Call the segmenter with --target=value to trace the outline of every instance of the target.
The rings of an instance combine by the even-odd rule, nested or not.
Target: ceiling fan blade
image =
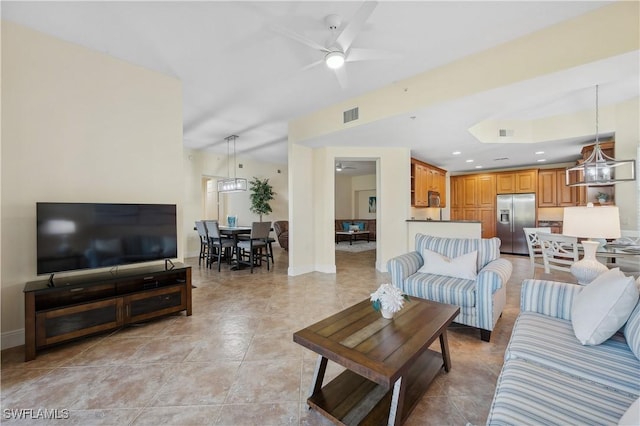
[[[271,24],[270,27],[271,30],[293,40],[312,48],[326,53],[331,52],[327,48],[312,40],[303,35],[297,33],[279,25]]]
[[[334,72],[337,79],[342,89],[347,89],[348,87],[348,79],[345,67],[340,67],[342,68],[335,69]]]
[[[313,68],[325,62],[324,59],[321,59],[305,66],[299,69],[299,71],[305,71],[309,69]]]
[[[397,59],[401,56],[395,53],[379,50],[372,49],[352,48],[348,53],[345,61],[350,62],[361,61],[374,60]]]
[[[344,51],[348,50],[351,45],[361,30],[364,24],[378,4],[377,1],[365,1],[358,10],[345,27],[336,38],[336,42]]]

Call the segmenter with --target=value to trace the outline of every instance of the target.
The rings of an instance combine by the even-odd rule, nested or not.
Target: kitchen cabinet
[[[574,206],[578,204],[578,191],[577,187],[571,187],[566,185],[566,173],[565,169],[542,169],[538,171],[538,184],[537,201],[538,207],[559,207]]]
[[[429,191],[439,192],[440,196],[440,207],[446,207],[446,171],[413,158],[411,161],[411,205],[414,207],[429,207],[428,195]]]
[[[455,176],[450,178],[452,204],[451,215],[451,220],[458,220],[481,221],[482,238],[490,238],[496,236],[496,212],[495,208],[496,198],[496,178],[495,174],[480,174],[478,175],[469,175]]]
[[[537,170],[520,170],[516,171],[496,173],[496,190],[497,194],[529,193],[535,193],[537,186]]]

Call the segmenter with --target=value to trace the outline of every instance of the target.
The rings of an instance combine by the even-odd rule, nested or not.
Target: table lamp
[[[612,239],[621,237],[620,228],[619,211],[617,206],[610,206],[594,207],[591,202],[585,207],[568,207],[564,209],[563,230],[563,235],[590,239],[581,242],[584,249],[584,258],[573,264],[570,269],[572,274],[577,278],[579,284],[586,285],[602,273],[608,271],[607,267],[596,259],[596,251],[600,242],[589,240],[594,238],[603,239]]]

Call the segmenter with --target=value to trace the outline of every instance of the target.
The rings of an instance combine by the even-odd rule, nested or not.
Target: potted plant
[[[402,309],[405,301],[410,301],[409,296],[405,294],[398,288],[389,283],[381,285],[375,292],[371,294],[371,300],[373,307],[376,311],[381,311],[383,318],[392,319],[395,313]]]
[[[609,194],[601,192],[599,192],[596,197],[599,203],[602,204],[606,203],[607,202],[609,198]]]
[[[250,211],[259,215],[261,223],[262,221],[262,216],[272,212],[272,209],[269,203],[269,201],[273,200],[276,194],[273,190],[273,188],[269,183],[269,179],[260,179],[254,176],[250,183],[250,198],[251,204]]]

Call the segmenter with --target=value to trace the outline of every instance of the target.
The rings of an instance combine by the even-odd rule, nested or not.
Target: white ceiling
[[[597,8],[610,2],[578,1],[503,2],[471,1],[380,1],[354,42],[352,47],[379,49],[395,54],[392,59],[346,63],[349,87],[341,88],[333,72],[322,65],[304,68],[322,59],[323,54],[273,31],[274,26],[288,29],[324,45],[331,36],[323,21],[325,16],[336,12],[347,22],[360,7],[361,2],[240,2],[203,1],[195,2],[1,2],[2,18],[180,79],[183,87],[184,146],[226,153],[225,137],[237,133],[237,154],[284,164],[287,160],[287,121],[477,52]],[[374,146],[410,146],[413,155],[453,172],[468,170],[481,163],[487,168],[517,166],[532,161],[519,146],[480,144],[467,130],[477,122],[488,119],[533,119],[555,113],[594,109],[594,84],[600,83],[600,106],[639,95],[638,53],[622,57],[479,94],[416,112],[407,117],[397,117],[307,142],[314,146],[344,144]],[[541,143],[535,148],[547,151],[547,162],[567,161],[575,158],[584,139]],[[451,151],[464,151],[464,158],[453,158]],[[509,157],[498,165],[492,161],[497,157]],[[472,165],[463,161],[469,158],[476,160]],[[422,141],[440,141],[425,146]]]

